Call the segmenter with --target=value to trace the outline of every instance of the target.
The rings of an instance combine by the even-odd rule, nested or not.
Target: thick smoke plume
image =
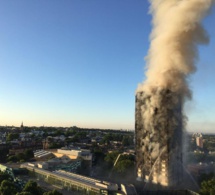
[[[189,90],[186,79],[188,75],[195,71],[195,63],[198,57],[197,44],[207,44],[209,41],[208,35],[203,28],[200,23],[203,18],[209,11],[214,1],[212,0],[150,0],[151,4],[150,12],[153,17],[153,30],[150,37],[151,41],[150,49],[146,58],[147,63],[146,82],[138,87],[138,91],[150,91],[153,87],[169,89],[174,92],[180,92],[189,97]]]
[[[183,107],[184,102],[187,98],[191,98],[191,94],[187,80],[189,75],[195,71],[195,64],[198,58],[197,44],[208,44],[209,38],[201,24],[203,18],[208,13],[215,0],[150,0],[151,5],[150,12],[153,17],[153,29],[150,37],[151,41],[150,48],[146,60],[147,64],[146,79],[143,83],[138,86],[136,98],[136,125],[137,159],[137,167],[142,170],[143,174],[149,175],[150,167],[160,156],[161,160],[166,158],[172,160],[175,164],[174,160],[181,159],[181,147],[182,131],[184,122]],[[163,154],[161,157],[161,150]]]

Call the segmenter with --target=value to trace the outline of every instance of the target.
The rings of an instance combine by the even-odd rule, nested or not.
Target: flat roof
[[[106,189],[100,186],[97,186],[96,183],[102,183],[102,181],[91,178],[76,174],[67,172],[66,171],[58,170],[60,171],[51,172],[46,170],[31,166],[26,163],[22,164],[21,167],[27,168],[29,171],[29,169],[36,172],[44,174],[49,176],[53,176],[57,178],[62,180],[66,180],[73,183],[74,185],[76,182],[76,185],[80,186],[80,184],[85,185],[87,187],[93,188],[99,190],[104,189]]]

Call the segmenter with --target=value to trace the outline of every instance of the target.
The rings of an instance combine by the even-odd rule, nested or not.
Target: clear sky
[[[21,0],[2,0],[0,4],[0,125],[9,125],[20,126],[22,121],[28,126],[73,126],[99,128],[134,129],[135,90],[138,84],[144,80],[144,69],[145,65],[144,58],[149,47],[149,35],[151,31],[151,17],[148,13],[148,2],[144,0]],[[204,21],[204,25],[211,37],[210,45],[199,47],[200,57],[197,67],[197,71],[190,79],[190,83],[193,93],[193,100],[186,104],[185,110],[189,119],[188,126],[189,131],[199,131],[203,132],[215,130],[215,50],[215,29],[214,25],[215,15],[214,10]]]

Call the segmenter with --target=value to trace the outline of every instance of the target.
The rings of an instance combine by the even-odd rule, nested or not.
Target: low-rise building
[[[82,175],[76,174],[61,170],[59,170],[51,172],[29,164],[25,163],[20,166],[23,168],[25,168],[30,171],[37,177],[45,181],[54,185],[59,185],[63,187],[65,189],[69,191],[78,191],[83,193],[81,194],[93,194],[97,195],[102,194],[111,194],[116,193],[114,194],[129,195],[136,195],[136,190],[131,190],[131,186],[127,187],[127,185],[123,185],[122,190],[124,191],[121,191],[118,185],[118,184],[106,181],[100,180],[94,178],[88,177]]]
[[[61,157],[65,155],[72,159],[82,158],[84,160],[92,161],[92,152],[91,154],[90,150],[78,149],[58,149],[56,153],[53,154],[57,156],[57,157]]]

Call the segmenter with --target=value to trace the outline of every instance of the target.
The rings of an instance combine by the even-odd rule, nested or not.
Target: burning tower
[[[138,92],[136,95],[136,122],[135,126],[136,134],[136,146],[138,174],[138,179],[143,179],[147,182],[151,182],[165,186],[171,186],[175,185],[181,181],[183,176],[182,165],[182,128],[183,120],[182,122],[183,115],[182,117],[181,99],[179,95],[168,90],[155,90],[152,95],[147,95],[143,92]],[[144,110],[150,117],[150,121],[145,122],[144,114]],[[157,101],[155,106],[149,102]]]
[[[139,180],[143,180],[164,186],[174,186],[181,182],[183,178],[182,163],[182,135],[185,123],[185,116],[183,112],[183,106],[186,99],[191,98],[191,95],[187,81],[187,77],[195,71],[195,62],[198,56],[197,48],[197,44],[207,44],[209,41],[207,34],[201,25],[201,21],[211,7],[214,1],[210,0],[150,0],[151,4],[151,13],[153,17],[153,30],[151,34],[151,44],[146,60],[147,64],[146,81],[138,87],[136,95],[136,111],[135,116],[136,148],[137,174]]]

